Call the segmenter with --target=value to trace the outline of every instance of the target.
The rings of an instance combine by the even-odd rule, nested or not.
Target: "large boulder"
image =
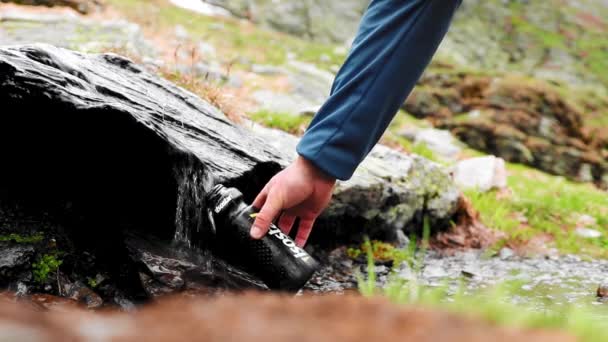
[[[51,280],[62,271],[73,280],[96,285],[99,279],[111,279],[109,287],[101,287],[101,291],[118,303],[125,297],[152,296],[159,292],[197,288],[191,282],[227,288],[248,284],[259,288],[256,282],[216,260],[206,252],[211,247],[210,226],[206,213],[205,194],[216,182],[239,188],[250,202],[271,177],[291,162],[295,137],[281,135],[287,145],[271,146],[279,140],[232,123],[225,115],[205,101],[115,54],[90,55],[40,44],[0,48],[0,153],[4,167],[0,168],[0,234],[22,234],[22,242],[40,235],[32,245],[43,250],[34,256],[15,250],[15,258],[6,261],[6,270],[19,270],[25,261],[40,266],[42,289],[63,288]],[[339,184],[334,202],[319,220],[312,241],[321,246],[360,241],[364,234],[389,240],[398,239],[400,231],[413,232],[419,230],[425,215],[437,230],[448,223],[457,206],[458,193],[445,173],[435,164],[418,157],[406,156],[379,146],[351,181]],[[179,246],[195,246],[203,251],[190,258],[144,241],[152,237],[162,245],[173,242]],[[24,278],[10,283],[16,287],[33,280]]]
[[[273,28],[277,30],[302,37],[324,42],[346,42],[355,34],[359,20],[370,1],[366,0],[328,1],[319,0],[281,1],[256,0],[252,1],[246,0],[201,0],[208,3],[225,8],[237,17],[249,19],[256,23]]]

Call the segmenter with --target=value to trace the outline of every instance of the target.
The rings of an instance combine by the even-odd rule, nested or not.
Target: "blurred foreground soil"
[[[381,341],[460,342],[491,341],[576,341],[572,337],[554,332],[523,330],[495,326],[482,320],[449,313],[395,305],[384,299],[368,299],[353,295],[305,296],[293,298],[287,296],[251,293],[211,298],[176,298],[152,304],[132,313],[111,311],[103,312],[86,311],[65,302],[43,306],[29,301],[30,305],[16,304],[10,295],[0,298],[0,336],[7,341],[173,341],[194,340],[217,341]]]

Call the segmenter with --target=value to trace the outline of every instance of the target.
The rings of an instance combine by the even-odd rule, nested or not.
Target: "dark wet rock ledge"
[[[265,287],[247,275],[208,255],[208,225],[203,194],[217,182],[238,187],[250,201],[270,177],[287,165],[293,156],[285,153],[286,146],[273,146],[272,132],[260,133],[229,121],[225,115],[205,101],[115,54],[87,55],[45,45],[26,45],[0,48],[0,198],[0,285],[20,292],[43,291],[64,295],[79,286],[95,289],[104,299],[111,298],[121,306],[127,300],[144,299],[165,291],[192,289],[189,282],[203,283],[213,288]],[[379,147],[352,180],[339,184],[333,204],[318,222],[312,241],[313,249],[326,248],[360,240],[364,235],[396,242],[406,234],[419,230],[424,216],[428,217],[435,230],[445,227],[457,209],[459,193],[439,166],[419,157],[404,155]],[[192,256],[190,246],[198,248],[197,256]]]

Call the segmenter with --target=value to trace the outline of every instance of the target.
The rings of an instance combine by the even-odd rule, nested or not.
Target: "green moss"
[[[99,285],[96,279],[92,278],[87,278],[87,282],[89,286],[90,287],[94,289]]]
[[[309,124],[312,118],[305,116],[295,115],[287,113],[272,112],[270,111],[262,110],[249,115],[250,119],[265,126],[278,129],[284,131],[294,134],[301,134]]]
[[[373,240],[371,241],[366,241],[359,246],[355,247],[351,247],[347,249],[347,255],[352,258],[356,259],[363,255],[371,254],[373,262],[391,262],[396,265],[398,265],[405,261],[409,261],[412,257],[410,249],[399,249],[392,245],[381,241]]]
[[[37,233],[33,235],[25,236],[14,233],[10,233],[12,234],[4,235],[0,235],[0,241],[10,241],[18,243],[37,243],[43,240],[44,236],[42,233]]]
[[[32,265],[32,270],[33,276],[35,281],[41,284],[45,283],[48,279],[50,274],[57,271],[59,267],[62,263],[62,260],[58,259],[58,254],[45,254],[39,258],[37,262]]]

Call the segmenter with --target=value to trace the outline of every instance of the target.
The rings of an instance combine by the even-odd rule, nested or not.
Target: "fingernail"
[[[251,237],[255,238],[253,239],[258,239],[262,237],[263,235],[263,230],[260,228],[256,226],[253,226],[250,232]]]

